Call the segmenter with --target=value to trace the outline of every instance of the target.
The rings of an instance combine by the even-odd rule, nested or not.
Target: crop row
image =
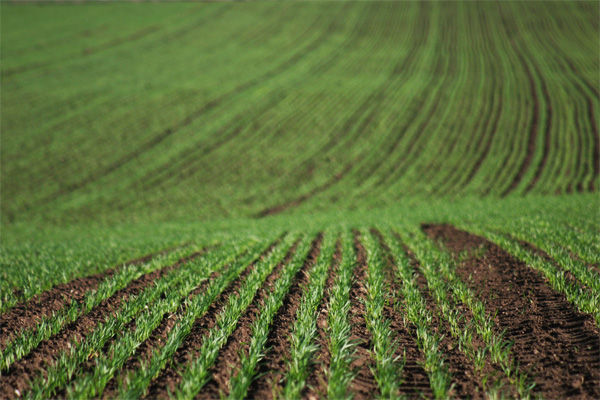
[[[475,395],[528,397],[558,390],[529,369],[522,347],[529,338],[516,333],[497,318],[499,299],[486,298],[472,276],[481,261],[495,263],[499,257],[512,258],[515,270],[548,278],[548,286],[538,279],[540,293],[555,293],[551,300],[529,299],[544,313],[544,307],[562,307],[581,322],[594,316],[594,323],[553,327],[565,330],[555,346],[572,345],[576,337],[587,342],[579,357],[592,357],[599,323],[593,303],[597,290],[578,281],[566,282],[563,264],[492,231],[471,227],[478,236],[441,225],[400,225],[375,229],[327,231],[320,235],[288,234],[265,241],[228,241],[197,254],[183,247],[142,265],[127,265],[87,294],[84,301],[72,303],[11,339],[2,351],[2,396],[37,398],[64,396],[71,398],[165,396],[169,393],[178,398],[224,394],[234,399],[258,392],[288,398],[302,398],[309,392],[334,398],[377,395],[386,398],[419,393],[438,398]],[[591,363],[582,370],[589,382],[580,389],[592,396],[598,377]],[[461,237],[493,244],[457,251]],[[232,361],[234,366],[224,381],[216,376]],[[273,375],[272,362],[283,364],[283,375]],[[535,331],[539,322],[527,320]],[[499,269],[500,276],[487,279],[507,279]],[[498,255],[488,261],[488,251]],[[154,281],[144,281],[145,275],[154,277]],[[231,353],[234,359],[222,358]]]

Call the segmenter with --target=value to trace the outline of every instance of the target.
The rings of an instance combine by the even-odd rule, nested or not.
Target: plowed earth
[[[457,274],[476,294],[484,304],[498,331],[504,331],[506,340],[512,342],[511,355],[535,385],[533,395],[549,398],[600,398],[600,332],[592,317],[578,312],[561,293],[555,292],[538,272],[487,239],[448,225],[427,225],[421,225],[427,236],[456,259]],[[150,285],[157,279],[200,254],[195,253],[176,263],[141,276],[48,339],[43,341],[28,354],[12,363],[1,375],[0,394],[2,398],[16,398],[26,394],[32,380],[44,375],[63,350],[92,332],[100,322],[112,316],[123,302]],[[248,394],[252,398],[272,398],[283,389],[290,352],[290,340],[299,305],[311,279],[310,273],[322,249],[323,237],[321,233],[313,237],[311,246],[269,328],[269,335]],[[389,290],[384,313],[398,346],[394,357],[404,360],[398,394],[412,398],[432,398],[431,377],[425,368],[424,354],[418,344],[415,326],[406,318],[406,305],[392,251],[380,231],[372,227],[371,231],[382,250],[386,286]],[[356,399],[374,398],[380,391],[374,375],[374,341],[365,319],[369,294],[365,284],[368,271],[368,252],[362,236],[366,231],[353,231],[352,249],[356,257],[349,302],[350,342],[354,344],[350,365],[354,376],[348,389]],[[241,315],[234,330],[220,350],[210,370],[210,378],[196,398],[211,399],[229,394],[231,381],[252,338],[251,324],[261,315],[263,305],[283,271],[297,252],[297,242],[266,278],[251,303]],[[451,398],[485,398],[484,374],[502,376],[501,370],[477,371],[458,344],[431,293],[420,263],[410,247],[402,244],[414,271],[417,285],[433,318],[431,328],[441,339],[440,348],[452,380]],[[249,274],[277,243],[273,243],[260,257],[246,267],[216,299],[206,313],[196,320],[190,332],[165,368],[151,381],[146,392],[147,398],[167,398],[182,381],[182,370],[198,355],[198,350],[230,296],[237,294]],[[316,331],[313,341],[317,347],[302,396],[311,399],[323,397],[327,392],[330,355],[328,346],[327,319],[331,290],[338,280],[342,248],[338,240],[329,268],[323,296],[315,313]],[[56,287],[10,310],[0,317],[5,333],[12,317],[22,326],[36,326],[49,310],[76,300],[111,273],[76,280]],[[156,329],[115,374],[100,397],[111,398],[118,396],[118,389],[123,377],[142,366],[166,341],[182,313],[182,306],[175,312],[166,314]],[[472,318],[472,312],[463,304],[452,304],[464,317],[463,323],[467,325]],[[217,278],[217,273],[189,294],[193,296],[201,295],[208,283]],[[93,361],[78,366],[84,372],[94,368]],[[148,256],[129,263],[147,262],[153,256]],[[527,243],[530,252],[541,254],[536,248]],[[8,333],[2,339],[8,343],[13,337]],[[65,396],[65,388],[61,388],[55,395]],[[474,338],[474,346],[478,348],[480,339]],[[505,394],[512,397],[516,394],[509,389]],[[50,302],[48,306],[41,305],[44,298]],[[554,261],[544,252],[547,262]]]

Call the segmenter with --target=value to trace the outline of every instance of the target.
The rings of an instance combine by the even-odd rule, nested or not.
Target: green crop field
[[[600,11],[599,2],[367,2],[132,2],[24,3],[1,2],[0,143],[0,399],[87,398],[268,399],[461,398],[600,398]]]

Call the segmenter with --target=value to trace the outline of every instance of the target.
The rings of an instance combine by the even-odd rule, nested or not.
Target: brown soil
[[[288,253],[282,262],[273,270],[255,296],[252,302],[240,319],[235,330],[229,338],[226,344],[222,349],[212,369],[212,379],[203,389],[197,398],[202,399],[212,399],[221,397],[223,395],[228,395],[230,389],[229,384],[232,378],[241,365],[241,357],[247,353],[252,337],[252,326],[259,316],[268,297],[273,290],[276,282],[279,279],[284,268],[292,259],[297,247],[298,241]]]
[[[433,398],[433,393],[431,389],[428,375],[422,366],[425,361],[424,356],[418,347],[416,340],[416,328],[403,318],[405,306],[399,286],[399,278],[395,276],[395,271],[396,267],[391,256],[391,251],[385,242],[383,237],[379,231],[372,229],[371,231],[377,238],[385,252],[387,282],[389,283],[392,295],[389,302],[384,309],[385,316],[390,322],[390,326],[395,334],[395,339],[398,347],[393,357],[399,357],[404,360],[404,365],[402,373],[402,380],[399,393],[410,398],[424,397]]]
[[[313,359],[314,364],[310,373],[307,379],[307,386],[304,391],[303,395],[307,398],[312,399],[325,398],[327,393],[327,376],[330,364],[329,339],[327,334],[328,324],[328,307],[330,295],[341,263],[342,252],[341,243],[338,239],[333,257],[333,262],[330,268],[324,291],[322,300],[317,311],[317,333],[316,340],[319,347]]]
[[[201,346],[206,335],[216,324],[218,315],[226,305],[230,296],[239,294],[246,277],[253,271],[258,259],[248,266],[218,298],[203,316],[196,320],[188,336],[174,355],[172,361],[151,384],[146,398],[168,398],[169,392],[174,392],[177,386],[181,381],[181,371],[178,366],[189,363],[195,358],[197,351]],[[199,396],[209,393],[207,397],[219,398],[219,387],[216,382],[225,385],[229,383],[230,369],[230,359],[238,359],[238,348],[242,342],[248,343],[251,336],[250,328],[255,314],[259,312],[259,308],[255,304],[257,297],[263,293],[259,290],[253,302],[240,318],[236,328],[221,351],[211,371],[214,381],[210,381],[203,389]],[[278,264],[266,281],[273,281],[273,275],[278,275],[283,267],[292,257],[299,242],[296,242],[287,253],[283,261]],[[258,258],[263,260],[274,246],[274,244]],[[226,377],[221,377],[221,374],[226,374]]]
[[[286,361],[290,356],[289,351],[291,347],[290,339],[298,308],[304,292],[310,281],[310,270],[315,264],[320,253],[323,235],[319,234],[312,243],[310,252],[303,265],[296,275],[292,284],[280,308],[273,319],[265,347],[265,356],[258,366],[257,378],[250,387],[246,397],[251,398],[272,399],[274,393],[280,393],[283,387],[283,380],[286,369]]]
[[[12,364],[0,382],[0,398],[15,398],[15,389],[23,393],[29,388],[30,380],[39,376],[47,366],[52,364],[55,358],[63,351],[71,347],[72,343],[82,341],[98,325],[114,314],[125,301],[133,296],[137,295],[160,278],[164,276],[170,271],[200,256],[203,252],[196,252],[167,267],[145,274],[129,283],[127,287],[118,291],[109,298],[104,300],[96,307],[87,314],[80,317],[57,334],[48,339],[41,342],[36,348],[23,358]]]
[[[547,262],[552,264],[559,270],[563,271],[565,277],[568,282],[576,286],[579,286],[588,290],[592,290],[577,278],[572,272],[568,271],[563,268],[548,254],[546,252],[530,243],[523,240],[517,239],[511,235],[507,235],[512,239],[515,240],[522,246],[532,253],[533,253],[545,260]]]
[[[354,231],[354,245],[357,256],[357,263],[354,275],[355,279],[352,286],[350,294],[351,303],[350,314],[351,332],[350,341],[356,343],[355,352],[355,357],[351,364],[351,368],[357,373],[352,381],[350,389],[355,399],[364,399],[376,397],[379,393],[378,386],[370,368],[375,366],[371,351],[372,345],[371,336],[366,325],[365,314],[366,316],[366,308],[364,303],[367,293],[365,285],[367,278],[367,255],[363,246],[360,241],[360,235],[358,231]]]
[[[483,389],[480,382],[480,378],[474,368],[474,365],[458,347],[458,342],[452,338],[449,323],[444,319],[440,317],[440,313],[436,306],[436,302],[431,295],[429,290],[427,281],[421,270],[421,266],[414,254],[408,247],[403,244],[403,248],[409,259],[414,271],[417,284],[426,304],[427,309],[432,317],[432,322],[431,327],[438,336],[442,338],[439,347],[443,354],[448,369],[453,379],[452,381],[453,387],[449,393],[452,396],[459,398],[483,398]],[[454,308],[460,309],[461,313],[465,318],[465,323],[467,323],[472,319],[472,315],[469,309],[463,305],[454,304]],[[409,337],[416,338],[416,327],[409,325],[408,330],[410,333]],[[481,341],[477,338],[473,338],[474,347],[481,346]],[[423,356],[415,348],[414,353],[421,357]],[[388,253],[390,249],[385,246]],[[422,387],[422,381],[418,388]]]
[[[464,251],[472,253],[457,267],[457,273],[483,300],[489,313],[494,316],[496,325],[506,330],[505,337],[513,342],[512,352],[523,371],[529,374],[536,384],[532,392],[545,398],[600,398],[600,331],[591,316],[577,312],[562,294],[554,292],[540,274],[493,243],[483,238],[455,228],[449,225],[422,225],[423,229],[431,238],[442,241],[455,256]]]
[[[158,256],[166,254],[176,248],[169,248],[162,251],[146,255],[115,266],[103,272],[82,278],[78,278],[66,283],[58,285],[24,302],[18,304],[0,316],[0,352],[18,334],[24,330],[38,325],[44,317],[48,317],[66,307],[73,301],[80,302],[85,298],[86,293],[97,288],[100,283],[114,274],[117,269],[122,266],[137,265],[145,263]]]
[[[130,356],[123,366],[119,374],[123,377],[137,369],[141,368],[143,363],[148,362],[155,351],[166,344],[169,334],[178,321],[178,317],[185,312],[185,304],[182,303],[176,312],[165,314],[160,324],[152,333],[136,350],[134,354]],[[203,282],[187,296],[189,300],[204,292],[210,284],[221,275],[224,271],[214,271],[208,279]],[[115,399],[118,393],[118,376],[113,376],[106,386],[102,394],[102,398],[107,399]]]

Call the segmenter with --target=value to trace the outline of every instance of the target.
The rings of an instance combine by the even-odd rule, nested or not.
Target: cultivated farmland
[[[599,8],[597,2],[487,2],[483,3],[383,2],[255,2],[251,3],[161,3],[1,4],[1,97],[0,398],[179,398],[355,399],[372,398],[600,398],[600,138],[598,133],[600,70]]]

